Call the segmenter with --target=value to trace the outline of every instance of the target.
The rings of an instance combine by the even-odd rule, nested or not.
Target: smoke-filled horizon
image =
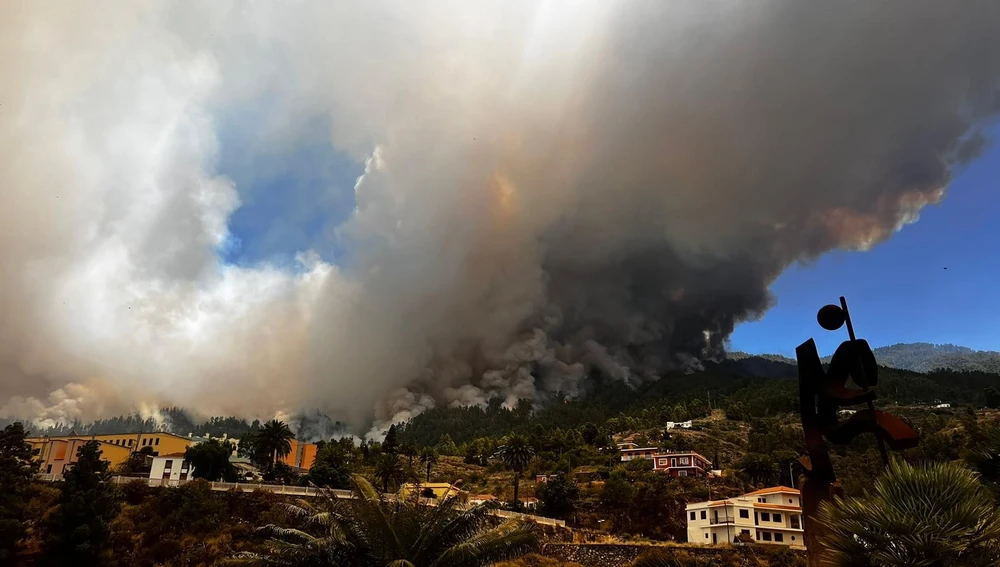
[[[930,0],[906,3],[560,1],[178,2],[165,0],[139,3],[4,3],[0,12],[0,317],[0,414],[64,422],[159,406],[182,406],[209,415],[275,416],[318,409],[363,431],[372,421],[400,420],[432,406],[578,395],[592,373],[638,385],[721,352],[735,324],[761,316],[773,302],[767,288],[784,269],[836,249],[865,250],[916,220],[921,209],[944,198],[953,168],[975,157],[987,142],[984,129],[1000,108],[1000,4],[969,1],[958,7]],[[329,143],[365,168],[354,188],[355,208],[346,219],[330,218],[294,268],[267,262],[228,264],[221,259],[232,238],[228,225],[246,190],[219,172],[220,116],[255,101],[268,102],[252,143],[279,151],[293,145],[318,118],[329,124]],[[319,254],[332,243],[346,252],[338,260]]]

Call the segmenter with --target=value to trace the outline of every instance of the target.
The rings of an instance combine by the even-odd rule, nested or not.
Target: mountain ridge
[[[940,369],[960,371],[975,371],[993,373],[1000,373],[1000,351],[978,350],[967,347],[948,343],[939,344],[919,342],[917,343],[898,343],[873,349],[878,363],[883,366],[923,373],[931,372]],[[752,354],[741,351],[734,351],[727,354],[727,359],[746,363],[755,359],[772,363],[796,364],[795,359],[776,354]],[[830,357],[823,357],[823,362],[828,362]]]

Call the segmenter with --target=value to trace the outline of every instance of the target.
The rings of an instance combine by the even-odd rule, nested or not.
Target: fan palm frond
[[[913,565],[995,565],[1000,563],[1000,516],[988,492],[982,487],[976,474],[960,466],[949,463],[935,463],[915,466],[896,460],[862,497],[849,499],[838,498],[821,506],[819,518],[830,531],[823,541],[832,551],[836,565],[908,566]]]
[[[282,506],[295,527],[284,527],[271,524],[258,529],[269,537],[267,553],[234,557],[228,565],[294,565],[298,567],[342,566],[361,567],[424,567],[435,566],[478,567],[514,558],[537,548],[537,539],[533,523],[512,521],[497,525],[489,506],[465,507],[457,497],[449,496],[431,504],[419,500],[386,500],[363,477],[355,476],[352,480],[357,498],[341,502],[331,496],[318,504],[303,502]]]

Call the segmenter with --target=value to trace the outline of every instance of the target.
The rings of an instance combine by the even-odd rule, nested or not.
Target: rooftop
[[[743,496],[758,496],[775,493],[784,493],[799,494],[799,490],[792,488],[784,486],[776,486],[778,487],[773,487],[762,489],[752,492],[746,494]]]

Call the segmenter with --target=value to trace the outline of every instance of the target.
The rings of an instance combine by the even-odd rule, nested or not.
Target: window
[[[659,458],[658,461],[660,466],[667,466],[667,459],[665,458]]]
[[[713,533],[712,536],[712,540],[713,544],[717,544],[717,534]]]
[[[682,470],[678,472],[678,476],[682,477],[686,477],[687,475],[687,471]]]
[[[756,500],[760,503],[766,503],[766,498],[760,497]]]
[[[761,516],[761,521],[770,521],[770,514],[766,512],[762,512],[760,516]]]
[[[739,517],[748,519],[749,517],[749,511],[746,509],[740,509],[739,512]]]
[[[745,535],[750,536],[750,530],[748,529],[742,529],[741,532],[742,535]]]
[[[158,438],[156,438],[154,444],[157,445],[159,444],[160,439]]]
[[[791,536],[791,540],[794,541],[796,540],[796,538],[793,534],[793,536]]]
[[[690,511],[690,519],[692,520],[696,520],[696,512],[692,511],[691,513]]]
[[[777,522],[781,522],[782,521],[782,517],[780,513],[773,513],[773,521]]]
[[[769,532],[763,532],[763,541],[771,541],[771,533]]]
[[[128,445],[129,447],[133,446],[134,442],[134,440],[130,439],[128,441]]]
[[[707,514],[706,511],[702,510],[700,513],[700,518],[703,520],[707,518]]]
[[[707,540],[709,536],[708,532],[705,532],[705,537]]]
[[[789,499],[788,502],[789,504],[793,504],[793,500],[791,499]]]
[[[52,470],[52,464],[48,464],[50,465],[47,465],[47,470],[46,474],[51,474]]]
[[[679,462],[680,462],[681,465],[687,465],[689,464],[689,460],[688,457],[681,457]]]
[[[37,449],[33,449],[32,454],[34,456],[36,456],[40,454],[40,448],[35,448]]]
[[[171,469],[172,467],[173,460],[169,459],[168,458],[165,462],[165,469]]]
[[[791,515],[790,518],[791,523],[791,527],[795,529],[799,529],[800,527],[799,520],[799,516],[797,515]]]
[[[774,536],[774,541],[777,542],[783,542],[783,534],[779,533],[775,533]]]

